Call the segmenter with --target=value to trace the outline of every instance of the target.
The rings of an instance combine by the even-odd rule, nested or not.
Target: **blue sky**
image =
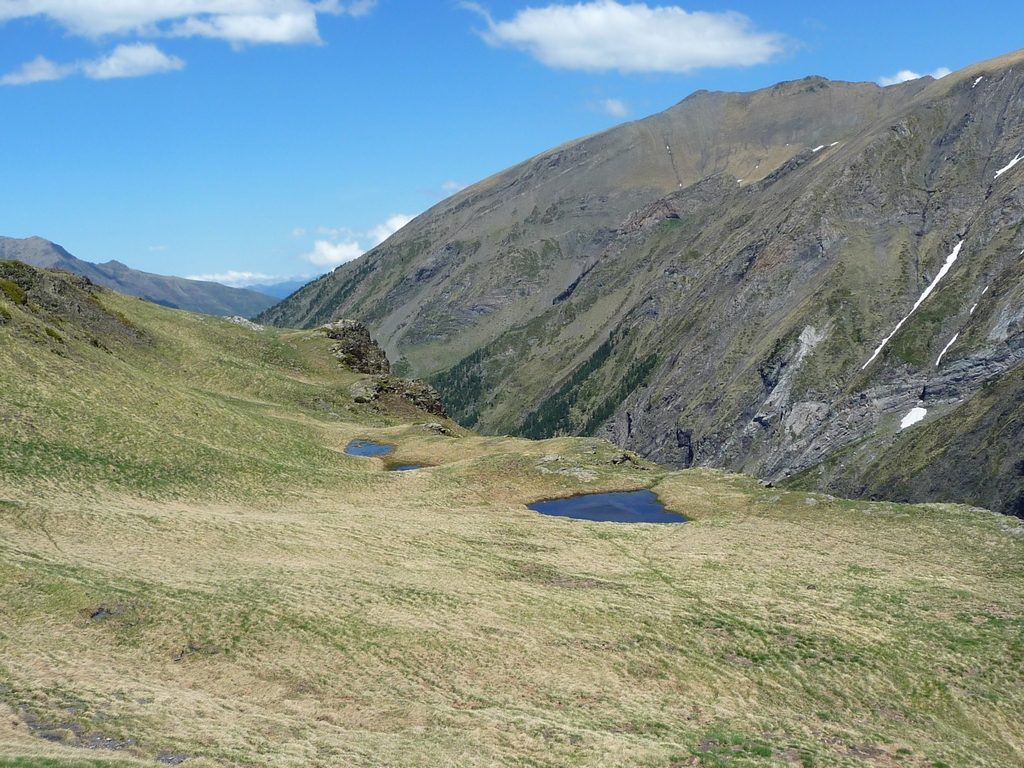
[[[749,90],[814,73],[841,80],[869,80],[953,70],[1021,47],[1017,2],[985,2],[983,11],[959,3],[823,2],[588,2],[398,0],[0,0],[0,234],[18,237],[41,234],[89,261],[119,260],[139,269],[178,275],[257,273],[276,278],[317,273],[368,248],[397,226],[460,188],[561,142],[665,109],[698,89]]]

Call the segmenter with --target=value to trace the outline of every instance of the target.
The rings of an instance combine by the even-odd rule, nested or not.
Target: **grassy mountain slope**
[[[13,259],[38,267],[64,270],[87,277],[95,283],[169,307],[215,315],[251,317],[275,303],[273,298],[253,290],[233,288],[216,283],[154,274],[132,269],[117,261],[96,264],[76,258],[62,247],[39,237],[20,239],[0,237],[0,259]]]
[[[938,442],[952,451],[968,428],[956,403],[973,398],[1024,362],[1021,292],[1024,208],[1018,168],[994,177],[1024,147],[1024,52],[895,89],[810,78],[750,94],[696,94],[668,112],[556,150],[469,189],[430,212],[365,257],[323,278],[263,315],[272,322],[305,322],[337,312],[367,320],[416,375],[430,375],[456,418],[481,430],[539,436],[598,433],[664,464],[726,467],[778,481],[802,473],[828,486],[874,494],[867,463],[835,461],[824,475],[807,471],[852,445],[886,459],[906,496],[919,500],[956,499],[1012,511],[1024,495],[1024,478],[1011,463],[962,462],[964,475],[939,474],[911,456],[913,432],[900,433],[899,422],[920,400],[947,435]],[[681,174],[673,189],[653,167],[639,135],[661,125],[683,126],[663,154]],[[963,256],[871,365],[863,366],[916,302],[961,239]],[[992,416],[971,443],[987,451],[1006,442]],[[955,334],[960,334],[939,366],[938,355]]]
[[[1024,757],[1021,691],[1024,539],[1017,521],[961,506],[863,503],[762,487],[752,480],[709,470],[670,472],[627,460],[605,441],[569,437],[538,442],[423,429],[424,413],[355,404],[349,392],[364,378],[339,367],[322,335],[304,331],[253,331],[216,318],[191,315],[98,289],[66,275],[0,263],[0,702],[0,764],[31,768],[144,765],[563,765],[707,766],[1012,765]],[[524,508],[529,501],[580,491],[648,487],[692,521],[681,526],[618,526],[540,517]],[[341,449],[354,436],[392,442],[396,460],[433,465],[416,473],[385,472],[382,460],[348,458]]]
[[[869,84],[834,84],[820,78],[807,78],[749,94],[697,92],[666,112],[553,149],[471,187],[432,208],[356,264],[344,265],[262,315],[263,321],[291,327],[317,325],[337,313],[371,320],[388,352],[406,354],[416,372],[433,373],[460,358],[472,345],[489,342],[508,326],[537,315],[598,256],[619,225],[632,211],[714,174],[751,182],[765,177],[805,148],[853,135],[923,87],[919,81],[888,90]]]

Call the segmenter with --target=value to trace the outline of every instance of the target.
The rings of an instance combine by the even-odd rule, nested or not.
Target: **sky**
[[[356,257],[445,196],[560,143],[664,110],[696,90],[751,90],[810,75],[886,84],[926,74],[941,74],[1021,48],[1019,0],[990,0],[979,13],[959,2],[693,2],[454,0],[0,0],[0,236],[45,236],[88,262],[115,260],[155,273],[208,277],[234,286],[313,276]]]

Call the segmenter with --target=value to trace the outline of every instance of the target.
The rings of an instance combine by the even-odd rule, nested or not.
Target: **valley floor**
[[[0,765],[27,767],[132,765],[267,766],[1006,766],[1024,763],[1024,529],[1017,520],[959,506],[871,504],[761,487],[754,480],[703,470],[670,473],[626,459],[607,442],[568,438],[542,442],[435,433],[422,414],[389,414],[355,406],[345,393],[359,377],[336,369],[323,340],[307,333],[256,332],[103,294],[102,303],[147,331],[149,346],[79,344],[64,326],[64,343],[31,334],[32,325],[0,327],[4,430],[0,437]],[[692,520],[684,525],[624,526],[543,517],[524,508],[529,501],[578,492],[643,487]],[[432,465],[413,472],[387,472],[383,461],[343,455],[352,437],[394,443],[396,461]]]
[[[353,469],[347,488],[335,493],[300,494],[265,505],[146,503],[126,496],[5,498],[0,549],[0,696],[5,714],[0,754],[72,758],[85,745],[107,760],[129,755],[197,765],[893,765],[1008,766],[1024,761],[1022,658],[1021,529],[1011,520],[954,507],[869,505],[762,489],[748,480],[697,471],[650,478],[662,499],[694,520],[686,525],[633,527],[542,518],[522,506],[539,495],[579,485],[540,474],[540,451],[572,453],[576,446],[529,446],[464,438],[440,449],[421,439],[402,458],[438,461],[440,453],[472,455],[451,465],[405,474]],[[647,479],[608,476],[587,486],[621,487]]]

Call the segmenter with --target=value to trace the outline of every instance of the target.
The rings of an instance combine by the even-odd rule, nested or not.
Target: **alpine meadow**
[[[938,4],[932,9],[705,2],[701,7],[623,0],[413,4],[384,1],[242,0],[0,3],[0,157],[7,182],[0,198],[0,768],[260,767],[1007,768],[1024,764],[1024,50],[1006,54],[1015,5],[985,14]]]

